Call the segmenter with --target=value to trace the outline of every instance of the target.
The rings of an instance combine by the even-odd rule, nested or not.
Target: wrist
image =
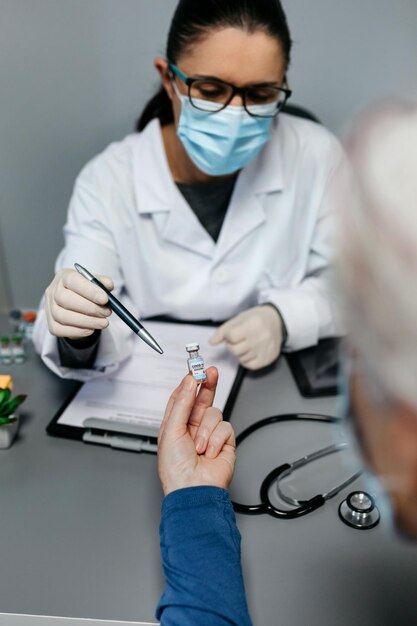
[[[98,343],[101,334],[101,330],[94,330],[94,332],[89,336],[76,339],[72,339],[64,337],[61,339],[69,344],[72,347],[76,348],[80,350],[90,348],[94,346]]]
[[[273,309],[277,315],[281,326],[282,337],[281,344],[281,351],[283,347],[284,348],[288,339],[288,331],[283,317],[280,311],[276,306],[276,305],[270,302],[266,302],[261,306],[267,306]]]
[[[191,489],[214,488],[218,489],[227,490],[228,488],[228,484],[215,484],[214,481],[208,481],[200,480],[199,479],[186,481],[182,480],[171,480],[167,481],[161,480],[161,483],[164,495],[166,497],[174,493],[179,491]]]
[[[170,462],[165,459],[164,463],[159,462],[159,475],[163,493],[166,496],[178,490],[201,487],[214,487],[227,490],[232,479],[233,471],[227,472],[217,472],[213,469],[196,467],[193,463],[190,467],[180,469],[174,466],[173,460]]]

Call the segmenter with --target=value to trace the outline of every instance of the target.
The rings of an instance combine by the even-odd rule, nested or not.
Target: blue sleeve
[[[228,493],[222,489],[208,486],[183,489],[171,493],[163,500],[160,532],[161,556],[166,582],[165,590],[158,605],[156,615],[162,626],[251,626],[251,621],[248,612],[241,569],[240,550],[240,534],[236,525],[235,515]]]

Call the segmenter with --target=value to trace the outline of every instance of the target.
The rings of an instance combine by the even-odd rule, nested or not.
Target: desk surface
[[[14,378],[16,392],[28,392],[19,439],[9,451],[0,451],[0,612],[131,621],[154,621],[154,610],[164,585],[159,559],[159,515],[162,498],[154,456],[123,452],[47,436],[44,429],[74,384],[59,379],[44,367],[32,350],[27,364],[7,368]],[[242,538],[242,555],[249,605],[255,626],[324,626],[386,626],[415,624],[417,609],[415,582],[417,575],[417,548],[390,535],[382,526],[366,532],[352,530],[339,521],[337,507],[348,490],[311,515],[291,522],[265,517],[237,516]],[[333,439],[336,426],[303,424],[273,425],[241,445],[231,493],[236,500],[257,503],[260,481],[272,467],[324,446]],[[305,400],[299,394],[284,358],[267,373],[248,375],[242,386],[231,419],[237,433],[251,423],[271,414],[298,411],[338,414],[339,404],[336,398]],[[317,465],[317,474],[322,480],[310,489],[321,492],[346,471],[342,454],[333,456],[331,468]],[[304,487],[314,473],[309,470],[299,477]]]
[[[152,624],[143,622],[109,621],[72,618],[47,616],[38,616],[10,614],[6,614],[0,613],[0,626],[155,626]]]

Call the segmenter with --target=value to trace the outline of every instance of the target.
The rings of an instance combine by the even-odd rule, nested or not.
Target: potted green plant
[[[15,413],[17,408],[21,405],[26,398],[26,395],[18,395],[13,398],[10,388],[0,389],[0,449],[6,449],[10,447],[16,437],[19,425],[19,416]]]

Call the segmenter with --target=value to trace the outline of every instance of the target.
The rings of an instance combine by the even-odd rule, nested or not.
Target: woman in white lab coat
[[[172,21],[165,57],[154,60],[162,88],[146,107],[137,132],[108,147],[84,168],[75,184],[65,227],[65,246],[56,263],[56,276],[46,291],[34,333],[35,344],[46,364],[61,376],[85,379],[113,371],[130,353],[133,333],[110,312],[105,294],[72,269],[77,261],[99,277],[140,318],[163,315],[186,320],[214,320],[222,323],[213,336],[213,343],[224,343],[248,369],[257,369],[274,362],[282,349],[293,350],[313,345],[321,338],[338,332],[327,275],[331,258],[331,183],[344,158],[337,140],[321,126],[280,112],[291,93],[286,82],[292,41],[280,0],[181,0]]]

